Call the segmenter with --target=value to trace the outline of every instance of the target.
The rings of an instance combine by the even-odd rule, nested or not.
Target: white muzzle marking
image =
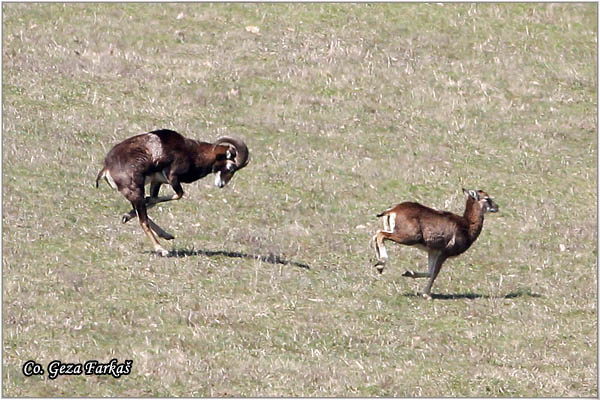
[[[214,183],[217,187],[221,188],[226,185],[225,184],[221,178],[221,171],[217,171],[215,174],[215,179]]]

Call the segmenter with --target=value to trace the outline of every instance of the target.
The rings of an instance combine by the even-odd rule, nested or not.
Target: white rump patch
[[[103,175],[105,179],[111,188],[117,190],[118,188],[114,180],[109,171],[110,170],[106,170]]]
[[[395,227],[395,223],[396,213],[391,213],[389,214],[384,216],[383,220],[384,228],[384,232],[391,233],[393,233]]]

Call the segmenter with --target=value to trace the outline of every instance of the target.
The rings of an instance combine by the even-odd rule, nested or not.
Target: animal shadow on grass
[[[309,265],[302,263],[285,259],[280,256],[271,253],[267,255],[260,255],[248,254],[240,252],[219,250],[218,251],[204,250],[196,250],[180,249],[169,252],[169,257],[209,256],[210,257],[219,256],[223,256],[235,258],[240,258],[256,260],[272,264],[289,265],[309,270],[311,269]]]
[[[481,298],[488,299],[493,298],[502,299],[500,298],[508,299],[512,299],[526,296],[536,298],[542,297],[542,295],[532,292],[531,289],[525,288],[521,288],[514,290],[505,295],[494,296],[477,294],[478,293],[471,293],[471,292],[456,294],[431,294],[432,299],[447,300],[472,299],[470,300]],[[413,293],[408,293],[404,295],[407,297],[417,297],[420,295]]]

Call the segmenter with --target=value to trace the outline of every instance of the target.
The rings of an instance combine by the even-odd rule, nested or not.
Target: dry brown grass
[[[595,4],[79,4],[12,4],[3,4],[3,396],[473,396],[478,397],[597,396],[597,133],[597,8]],[[222,191],[203,181],[187,186],[184,200],[151,210],[153,218],[177,237],[170,245],[177,257],[154,257],[137,224],[119,225],[119,214],[129,207],[124,199],[104,186],[96,191],[92,183],[109,147],[129,135],[166,127],[206,141],[228,133],[246,138],[253,161]],[[460,213],[462,186],[487,190],[500,205],[500,214],[487,217],[481,237],[465,255],[447,263],[434,286],[435,300],[427,303],[415,295],[425,284],[400,277],[406,266],[425,268],[426,256],[416,250],[390,246],[391,266],[381,277],[373,273],[369,238],[379,226],[374,214],[399,201],[412,200]],[[133,359],[133,373],[125,377],[24,377],[20,369],[26,360],[78,362]],[[244,30],[248,25],[260,27],[258,35]]]

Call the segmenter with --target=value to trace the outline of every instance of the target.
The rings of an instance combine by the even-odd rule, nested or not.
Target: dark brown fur
[[[218,139],[214,144],[186,138],[177,132],[169,130],[159,130],[131,137],[114,146],[105,157],[103,169],[97,174],[96,183],[97,188],[100,179],[105,178],[111,186],[113,182],[116,187],[132,204],[133,210],[123,215],[122,221],[127,222],[137,214],[142,228],[151,240],[156,251],[163,255],[167,253],[159,244],[154,233],[166,239],[173,239],[172,235],[165,232],[148,218],[146,209],[160,202],[180,199],[184,193],[181,183],[191,183],[212,173],[217,174],[216,184],[221,187],[228,183],[236,171],[246,166],[249,159],[248,149],[242,141],[227,137]],[[175,190],[175,195],[168,197],[158,197],[160,186],[166,182]],[[145,197],[144,188],[146,183],[150,183],[150,197]]]

